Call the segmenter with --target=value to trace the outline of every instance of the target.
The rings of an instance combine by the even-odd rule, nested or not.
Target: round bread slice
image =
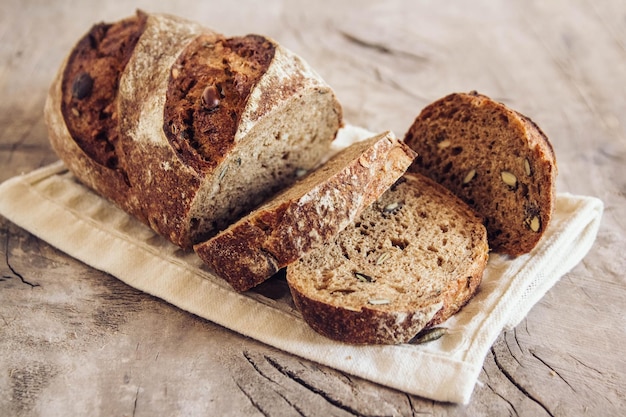
[[[340,152],[319,168],[309,174],[209,240],[193,246],[199,257],[236,290],[244,291],[264,281],[275,273],[311,250],[324,244],[349,224],[399,178],[403,175],[414,159],[415,153],[389,131],[363,141],[357,142]]]
[[[421,174],[407,173],[332,241],[324,247],[312,251],[287,268],[287,279],[295,304],[308,324],[318,332],[334,340],[357,344],[395,344],[408,342],[423,329],[443,322],[468,302],[478,287],[488,260],[488,248],[485,228],[472,210],[448,190]]]
[[[472,92],[451,94],[427,106],[415,120],[405,137],[405,142],[420,154],[409,171],[423,173],[451,190],[473,208],[483,219],[487,230],[490,247],[493,251],[515,256],[527,253],[535,247],[548,226],[554,210],[557,167],[554,152],[548,139],[538,126],[527,117],[481,94]]]

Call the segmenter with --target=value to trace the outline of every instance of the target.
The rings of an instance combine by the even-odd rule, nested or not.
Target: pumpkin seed
[[[386,299],[379,298],[377,299],[369,299],[368,302],[369,304],[374,305],[383,305],[390,304],[390,300]]]
[[[354,274],[359,281],[368,283],[375,282],[375,279],[365,274],[358,272],[354,272]]]
[[[448,333],[448,329],[443,327],[433,327],[424,330],[420,332],[413,338],[408,342],[411,344],[422,344],[437,340],[443,336]]]
[[[383,208],[383,212],[386,213],[391,213],[401,208],[401,204],[398,202],[394,202],[389,204],[388,204]]]

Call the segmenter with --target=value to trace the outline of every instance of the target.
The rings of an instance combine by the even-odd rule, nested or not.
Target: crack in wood
[[[523,350],[518,338],[517,332],[517,328],[514,328],[513,331],[514,339],[521,353],[522,352],[523,354]]]
[[[409,58],[423,63],[424,62],[428,61],[428,58],[414,53],[409,52],[391,48],[383,44],[370,41],[361,38],[355,35],[349,33],[345,31],[339,30],[338,33],[348,41],[357,45],[361,47],[374,50],[380,53],[398,56],[408,57]]]
[[[593,371],[602,376],[604,375],[603,372],[597,369],[586,364],[574,356],[570,354],[569,356],[575,361],[584,367],[592,371]]]
[[[535,403],[541,407],[550,417],[554,417],[553,413],[551,412],[545,404],[533,395],[525,388],[519,383],[515,379],[503,366],[500,362],[494,348],[492,346],[491,351],[495,363],[498,368],[502,373],[522,394]]]
[[[434,415],[432,410],[435,406],[435,402],[432,400],[429,401],[431,410],[429,411],[416,410],[415,405],[413,402],[412,396],[408,394],[405,394],[407,398],[408,404],[411,411],[411,416],[413,417],[425,415],[430,415],[430,416]]]
[[[506,337],[508,333],[505,330],[504,335],[504,342],[511,357],[517,362],[520,367],[524,367],[513,352],[510,346]],[[517,339],[517,336],[514,329],[514,339],[521,352],[522,350]]]
[[[248,351],[244,351],[242,352],[244,357],[257,373],[264,378],[271,382],[275,382],[264,373],[259,367],[251,356],[249,352]]]
[[[278,395],[290,406],[297,412],[299,416],[305,417],[306,415],[298,406],[291,401],[282,393],[276,390],[274,390],[276,393]]]
[[[487,383],[487,387],[497,396],[507,403],[511,408],[515,416],[519,416],[519,414],[516,408],[513,403],[504,396],[499,393],[495,390],[491,384]]]
[[[265,357],[266,361],[282,374],[312,392],[318,395],[332,405],[353,415],[367,417],[348,405],[333,397],[328,393],[314,386],[291,370],[281,364],[277,360],[266,355]]]
[[[10,250],[9,243],[9,233],[7,233],[5,241],[5,263],[11,272],[15,277],[19,278],[22,283],[27,285],[31,287],[31,288],[40,287],[40,284],[31,282],[25,279],[23,275],[16,270],[11,264],[9,260],[10,256],[9,254]],[[3,275],[3,278],[9,279],[14,277]]]
[[[270,413],[269,415],[254,398],[239,382],[235,380],[235,383],[239,389],[248,399],[253,407],[259,411],[262,415],[266,417],[270,417]]]
[[[273,380],[263,372],[254,360],[248,351],[243,351],[243,356],[258,374],[273,384],[280,386],[277,382]],[[271,389],[287,403],[291,407],[296,411],[299,415],[304,417],[305,415],[301,409],[289,399],[281,392],[272,387]],[[252,402],[251,395],[243,390],[243,387],[237,382],[238,387],[245,393]],[[267,359],[267,355],[263,358]],[[258,406],[259,410],[262,411]]]
[[[544,360],[536,354],[533,350],[529,350],[529,353],[535,358],[549,369],[563,381],[574,392],[576,393],[577,392],[575,388],[557,371]]]
[[[136,392],[134,400],[133,407],[132,416],[134,417],[136,413],[137,407],[138,396],[140,388],[138,385]]]

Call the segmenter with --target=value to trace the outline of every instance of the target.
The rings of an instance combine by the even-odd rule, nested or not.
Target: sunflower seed
[[[529,160],[526,157],[524,160],[524,169],[527,176],[531,176],[532,174],[532,172]]]
[[[474,169],[470,169],[472,170],[469,170],[463,179],[462,183],[465,184],[469,183],[475,176],[476,172],[476,170]]]
[[[384,252],[378,257],[376,261],[376,265],[380,265],[382,264],[391,257],[391,254],[388,252]]]
[[[517,182],[517,179],[515,175],[510,172],[506,171],[502,171],[501,174],[502,181],[507,185],[511,187],[515,187]]]

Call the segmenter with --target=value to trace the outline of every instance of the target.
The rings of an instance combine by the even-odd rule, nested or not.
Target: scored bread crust
[[[531,119],[484,95],[475,92],[451,94],[436,101],[424,108],[414,121],[405,136],[405,142],[419,154],[409,171],[425,174],[452,191],[472,207],[483,219],[487,229],[490,247],[493,251],[516,256],[530,252],[537,244],[548,226],[552,216],[556,199],[556,184],[557,166],[553,149],[547,137]]]
[[[195,245],[194,249],[203,261],[238,291],[245,291],[262,282],[309,251],[324,244],[337,233],[353,221],[356,216],[377,198],[405,172],[416,154],[389,132],[387,132],[354,144],[340,152],[319,168],[288,189],[282,192],[208,241]]]
[[[406,173],[403,177],[328,244],[307,254],[287,268],[287,281],[295,304],[305,320],[313,329],[331,339],[354,344],[390,344],[407,343],[424,329],[441,323],[461,309],[477,291],[488,259],[488,248],[485,228],[472,209],[445,188],[421,174]]]
[[[237,128],[232,137],[221,137],[220,141],[233,143],[217,163],[206,169],[180,152],[164,133],[164,107],[172,66],[177,58],[194,39],[202,35],[207,39],[223,39],[223,36],[190,21],[169,15],[140,13],[147,18],[141,35],[121,75],[113,112],[118,121],[120,138],[115,150],[120,161],[114,167],[95,160],[78,145],[68,130],[61,108],[64,69],[68,64],[71,54],[64,61],[50,89],[45,108],[45,115],[52,147],[70,170],[79,180],[116,204],[179,246],[187,248],[213,234],[275,191],[295,181],[298,169],[309,170],[316,166],[327,151],[341,124],[342,110],[331,89],[303,60],[271,40],[275,53],[267,69],[252,87],[238,114]],[[295,162],[270,151],[289,147],[295,155],[301,155]],[[310,124],[288,122],[290,113],[308,117]],[[256,183],[240,173],[244,170],[259,173]],[[238,175],[233,168],[243,161],[250,161],[249,166],[241,167]]]

